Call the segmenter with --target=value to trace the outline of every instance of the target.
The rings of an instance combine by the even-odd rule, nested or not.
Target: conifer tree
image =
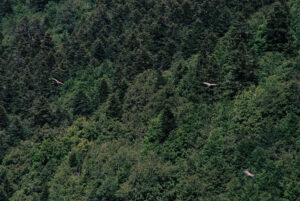
[[[99,102],[100,104],[106,101],[109,92],[108,91],[108,86],[105,78],[102,78],[100,82],[99,83],[98,90]]]
[[[273,10],[267,22],[267,25],[265,30],[264,31],[262,36],[266,39],[267,47],[266,49],[269,51],[284,51],[288,49],[287,43],[292,39],[289,32],[289,26],[290,22],[288,10],[287,9],[285,3],[283,3],[277,2],[273,4]]]
[[[147,129],[143,144],[144,144],[144,148],[146,151],[151,150],[155,151],[159,153],[160,152],[159,147],[162,144],[166,141],[171,131],[175,129],[176,125],[175,118],[169,107],[167,106],[157,117],[151,120]]]
[[[92,55],[101,62],[102,62],[105,57],[105,54],[103,42],[99,39],[96,39],[92,45]]]
[[[8,143],[11,145],[15,145],[21,140],[25,139],[25,131],[23,125],[21,123],[20,119],[17,117],[13,117],[10,124],[9,125],[7,129],[7,134],[9,135],[9,139],[10,138]]]
[[[35,124],[43,126],[45,123],[51,123],[52,121],[52,115],[49,107],[49,103],[47,99],[43,96],[40,96],[36,99],[35,99],[32,105],[32,113],[31,113],[34,119]]]
[[[162,123],[162,131],[164,135],[160,140],[162,143],[166,139],[170,132],[176,128],[176,125],[175,118],[169,107],[168,106],[162,111],[160,119]]]
[[[48,2],[48,0],[30,0],[30,3],[32,7],[34,7],[39,11],[43,9],[44,7]]]
[[[73,109],[73,113],[76,115],[85,115],[89,114],[90,110],[90,100],[88,96],[86,95],[82,89],[78,89],[80,90],[76,91],[74,96],[72,105]]]
[[[122,113],[122,106],[117,95],[114,93],[112,94],[108,97],[106,110],[106,114],[108,117],[115,118],[120,118]]]
[[[2,56],[3,50],[2,43],[3,37],[3,35],[0,29],[0,56],[1,54]],[[1,56],[0,57],[0,66],[1,64],[1,60],[2,62],[1,57]],[[3,70],[3,69],[2,68],[2,70]]]
[[[12,12],[11,2],[8,0],[2,0],[0,3],[0,17],[4,17],[3,16]]]
[[[9,122],[7,113],[5,109],[1,104],[0,106],[0,129],[5,129],[8,125]]]

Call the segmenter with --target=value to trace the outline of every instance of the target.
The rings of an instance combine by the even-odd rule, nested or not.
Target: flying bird
[[[205,82],[203,82],[203,84],[209,87],[213,86],[217,86],[217,84]]]
[[[55,81],[56,83],[60,85],[64,85],[64,83],[59,81],[56,79],[52,77],[51,79]]]
[[[250,177],[254,177],[256,175],[254,175],[247,170],[242,171],[246,174],[245,175]]]

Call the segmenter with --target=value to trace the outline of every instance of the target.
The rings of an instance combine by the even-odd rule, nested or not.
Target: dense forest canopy
[[[83,201],[159,200],[164,201],[224,200],[295,201],[300,198],[300,0],[160,0],[0,0],[0,201],[76,200]],[[202,82],[217,84],[211,86]]]

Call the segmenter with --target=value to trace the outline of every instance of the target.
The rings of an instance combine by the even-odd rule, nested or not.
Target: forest
[[[0,201],[198,201],[300,201],[300,0],[74,0],[0,0]]]

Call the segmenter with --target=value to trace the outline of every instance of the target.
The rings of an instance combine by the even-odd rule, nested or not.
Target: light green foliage
[[[156,149],[160,146],[158,145],[163,142],[162,140],[166,134],[163,131],[161,118],[160,117],[161,115],[156,118],[152,120],[151,121],[147,130],[146,135],[144,140],[144,144],[145,150],[153,150],[160,151]]]
[[[4,187],[4,191],[10,199],[11,198],[17,196],[19,190],[20,191],[24,191],[23,187],[24,188],[26,184],[26,177],[24,177],[28,172],[29,171],[31,162],[30,151],[32,148],[32,142],[28,141],[24,141],[16,148],[8,152],[2,162],[3,165],[1,169],[1,183]]]
[[[80,176],[82,172],[82,167],[83,161],[87,153],[88,149],[90,145],[86,140],[82,140],[79,144],[72,149],[68,156],[68,159],[63,161],[59,167],[53,179],[54,183],[50,182],[49,193],[49,200],[65,200],[63,199],[72,200],[84,200],[84,186],[81,182],[81,178]]]
[[[300,185],[299,181],[291,181],[288,185],[286,190],[284,194],[284,198],[287,200],[294,200],[298,199],[298,198],[300,195],[299,191],[300,187]]]
[[[127,112],[123,114],[122,119],[123,121],[128,122],[128,126],[136,136],[142,135],[145,131],[145,125],[150,119],[155,111],[159,111],[159,109],[162,109],[160,104],[154,105],[148,109],[146,105],[151,104],[151,100],[155,99],[157,93],[164,81],[161,73],[155,70],[148,70],[143,73],[137,76],[134,82],[128,89],[124,98],[124,104],[122,110]]]
[[[76,138],[80,138],[78,139],[85,138],[83,139],[93,140],[97,139],[97,133],[98,135],[96,124],[96,122],[91,121],[87,121],[85,117],[81,117],[79,118],[73,122],[73,125],[68,128],[67,132],[67,136],[71,138],[71,137]]]
[[[121,185],[121,187],[116,193],[117,196],[124,200],[174,200],[175,196],[175,192],[171,189],[176,185],[176,171],[175,167],[170,164],[165,164],[161,163],[158,157],[152,153],[150,153],[146,156],[140,161],[136,163],[136,165],[132,167],[131,173],[127,181]]]
[[[63,162],[50,184],[49,195],[50,200],[61,200],[65,199],[80,200],[104,200],[116,198],[114,194],[118,188],[119,184],[124,182],[128,176],[132,165],[136,159],[137,155],[135,151],[127,145],[125,141],[119,142],[112,142],[100,144],[88,143],[84,141],[73,148],[69,155],[67,160]],[[76,166],[74,166],[74,160],[75,158]]]
[[[68,151],[68,147],[64,146],[65,145],[61,142],[53,142],[49,140],[48,141],[44,141],[42,144],[36,145],[36,146],[32,151],[32,164],[33,168],[41,168],[45,165],[51,160],[55,160],[54,161],[59,163],[60,161],[67,152]]]
[[[131,169],[138,159],[138,155],[136,151],[137,146],[128,146],[127,142],[122,140],[117,142],[112,141],[112,143],[108,142],[94,147],[90,149],[89,156],[94,159],[85,162],[84,166],[86,169],[86,173],[88,173],[93,180],[88,182],[87,191],[88,199],[93,200],[97,200],[118,199],[116,196],[116,192],[120,187],[121,184],[125,182],[131,173]]]

